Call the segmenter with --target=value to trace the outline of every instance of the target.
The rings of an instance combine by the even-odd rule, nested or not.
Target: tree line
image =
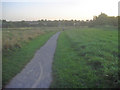
[[[43,20],[33,21],[23,21],[25,20],[21,21],[10,21],[2,20],[2,26],[3,28],[7,28],[22,27],[45,27],[43,26],[52,27],[58,27],[73,26],[75,27],[84,26],[92,27],[97,26],[103,26],[107,25],[114,26],[118,26],[118,22],[120,26],[120,22],[119,22],[120,20],[118,20],[119,18],[119,16],[115,17],[116,16],[109,16],[104,13],[99,14],[101,15],[95,16],[94,16],[92,20],[84,20],[86,21],[82,20],[53,20],[55,21],[48,20],[44,19],[46,20],[41,19]]]

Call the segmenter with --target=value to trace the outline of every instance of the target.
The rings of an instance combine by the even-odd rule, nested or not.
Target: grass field
[[[47,32],[56,31],[59,29],[55,27],[51,28],[52,27],[47,28],[49,27],[44,27],[38,28],[40,27],[36,28],[38,27],[27,27],[25,28],[3,28],[2,33],[2,46],[3,52],[7,50],[7,52],[10,48],[10,50],[15,48],[19,48],[22,47],[22,43],[26,43],[38,36],[43,34]]]
[[[117,29],[113,28],[90,28],[83,28],[67,27],[66,26],[65,31],[61,31],[60,37],[59,37],[55,55],[53,65],[53,81],[51,85],[52,88],[75,88],[102,87],[119,87],[120,81],[118,81],[118,33]],[[62,30],[62,28],[54,27],[43,27],[39,28],[35,27],[30,27],[32,28],[4,28],[2,33],[3,35],[2,47],[3,53],[2,57],[3,69],[2,75],[3,80],[2,81],[4,86],[18,73],[19,73],[26,64],[30,61],[34,54],[36,50],[42,46],[53,34],[59,30]]]
[[[3,47],[2,64],[2,81],[3,87],[18,73],[23,69],[26,64],[30,61],[34,54],[37,49],[38,49],[58,30],[52,30],[48,31],[43,29],[43,30],[36,29],[36,30],[29,29],[23,28],[24,29],[18,28],[19,29],[15,28],[17,29],[7,29],[3,30]],[[5,44],[6,45],[11,46],[11,48],[9,47],[6,48]],[[18,44],[18,46],[15,45]]]
[[[102,29],[94,28],[82,28],[80,29],[66,30],[62,32],[61,31],[60,37],[59,37],[56,51],[53,64],[53,81],[51,85],[51,88],[86,88],[95,87],[99,88],[112,87],[119,87],[120,82],[118,79],[118,33],[117,29],[113,29],[101,28]]]

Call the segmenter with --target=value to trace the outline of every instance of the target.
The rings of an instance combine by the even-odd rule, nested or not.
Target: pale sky
[[[38,20],[42,19],[55,20],[63,20],[61,19],[69,20],[74,19],[81,20],[92,19],[94,15],[95,16],[98,15],[102,12],[105,13],[110,16],[117,16],[118,14],[118,1],[120,0],[2,0],[2,19],[11,20],[9,21],[26,20]]]

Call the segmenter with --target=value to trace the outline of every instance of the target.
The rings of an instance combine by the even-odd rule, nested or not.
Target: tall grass
[[[17,28],[19,29],[16,28],[14,29],[3,29],[2,36],[3,36],[2,39],[3,44],[2,42],[3,50],[3,51],[6,50],[16,48],[20,48],[21,47],[21,43],[24,42],[28,42],[34,38],[40,35],[46,33],[44,31],[40,30],[23,29],[19,28],[21,29]]]

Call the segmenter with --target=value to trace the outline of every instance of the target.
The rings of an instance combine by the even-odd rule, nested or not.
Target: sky
[[[85,20],[89,19],[89,20],[93,18],[93,16],[97,16],[98,15],[102,12],[105,13],[110,16],[118,16],[118,1],[120,0],[2,0],[2,19],[5,19],[9,21],[16,21],[25,20],[29,21],[36,20],[46,19],[51,20],[64,20],[62,19],[69,20],[73,19],[80,20]]]

